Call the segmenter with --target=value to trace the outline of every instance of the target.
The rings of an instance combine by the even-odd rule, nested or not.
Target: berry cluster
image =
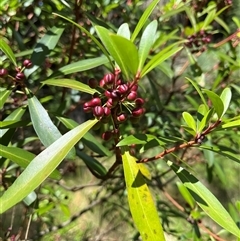
[[[11,77],[15,80],[16,83],[20,83],[24,80],[25,76],[23,72],[24,69],[26,68],[30,68],[32,66],[32,62],[28,59],[25,59],[23,62],[23,66],[19,66],[15,68],[16,73],[15,77]],[[0,69],[0,77],[3,77],[1,78],[8,76],[8,70],[4,68]]]
[[[200,52],[198,51],[203,52],[206,50],[206,45],[210,43],[211,41],[211,35],[206,33],[204,30],[201,30],[201,31],[192,35],[188,36],[188,41],[189,42],[185,43],[185,46],[192,49],[191,53]]]
[[[124,83],[122,80],[118,79],[118,75],[114,75],[113,73],[107,73],[99,82],[95,79],[89,79],[88,84],[91,88],[97,88],[100,90],[100,94],[96,92],[92,97],[92,99],[88,101],[83,104],[83,110],[88,113],[91,113],[103,123],[108,123],[112,119],[113,123],[116,125],[120,124],[124,122],[129,118],[133,123],[137,123],[144,113],[145,111],[143,107],[145,101],[141,98],[139,98],[137,92],[138,86],[135,82]],[[109,140],[112,136],[114,131],[109,131],[102,134],[104,135],[101,137],[105,140]]]

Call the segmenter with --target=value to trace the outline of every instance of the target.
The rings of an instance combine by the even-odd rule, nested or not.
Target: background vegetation
[[[187,1],[172,0],[168,1],[104,1],[59,1],[15,1],[1,0],[0,5],[0,104],[1,108],[0,137],[0,194],[0,240],[147,240],[138,224],[142,221],[134,216],[139,210],[139,206],[127,201],[131,189],[126,190],[126,183],[130,180],[126,166],[119,165],[117,150],[121,150],[123,158],[131,163],[133,155],[138,162],[148,161],[139,167],[153,198],[166,240],[236,240],[240,220],[239,216],[240,204],[239,196],[240,124],[240,20],[240,4],[238,0],[214,1],[197,0]],[[127,120],[119,126],[120,137],[110,140],[103,140],[103,134],[114,129],[112,123],[101,124],[97,123],[75,146],[76,155],[70,152],[46,181],[37,174],[33,184],[38,186],[24,196],[21,182],[19,188],[23,201],[5,209],[5,205],[16,198],[9,188],[33,159],[63,134],[92,118],[92,114],[84,112],[83,107],[85,102],[90,100],[95,90],[84,89],[83,85],[76,86],[65,79],[74,80],[88,85],[91,78],[101,81],[106,73],[115,72],[94,38],[99,40],[120,67],[118,60],[104,42],[104,35],[101,31],[101,26],[116,34],[122,27],[122,33],[126,34],[128,28],[122,24],[127,23],[132,34],[142,21],[143,26],[132,42],[138,47],[149,23],[154,30],[154,20],[158,20],[154,36],[148,35],[146,41],[150,48],[147,54],[145,66],[157,55],[156,66],[138,81],[138,96],[144,100],[144,114],[136,124]],[[128,70],[119,77],[126,83],[136,79],[137,73],[132,78],[131,73],[133,64],[125,59],[124,67],[130,66]],[[197,196],[187,191],[193,187],[184,185],[186,180],[191,177],[190,172],[197,178],[189,181],[194,186],[200,180],[203,185],[196,187]],[[154,10],[144,23],[141,18],[152,2],[156,2]],[[205,202],[209,196],[208,210],[202,208],[199,195]],[[120,45],[117,49],[121,55],[129,50]],[[53,134],[54,128],[48,123],[53,123],[62,134]],[[175,173],[180,165],[184,170],[183,175]],[[46,120],[45,114],[50,116],[51,122]],[[50,157],[46,153],[41,162]],[[25,178],[28,188],[32,183]],[[49,81],[62,78],[60,82]],[[42,127],[41,120],[47,125]],[[148,217],[154,216],[154,210]],[[155,240],[162,240],[159,235]],[[35,180],[39,178],[39,186]],[[70,19],[77,24],[70,23]]]

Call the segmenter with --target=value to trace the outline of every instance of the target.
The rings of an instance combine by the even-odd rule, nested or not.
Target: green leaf
[[[223,102],[219,96],[213,92],[209,90],[205,89],[203,89],[203,90],[208,96],[211,101],[214,108],[217,114],[219,119],[221,118],[224,111],[224,106]]]
[[[198,93],[202,101],[206,108],[207,109],[209,109],[206,101],[197,83],[192,80],[191,79],[186,77],[187,80],[191,83]]]
[[[14,147],[10,147],[4,146],[0,144],[0,156],[2,156],[8,159],[9,159],[20,166],[21,167],[26,168],[30,162],[34,159],[35,155],[32,153],[20,148]],[[54,179],[60,179],[61,177],[61,176],[58,170],[54,170],[53,173],[51,173],[50,177]]]
[[[180,51],[183,47],[181,47],[183,46],[174,48],[172,47],[178,43],[175,43],[165,48],[153,57],[143,68],[141,72],[141,77],[143,77],[145,75],[153,69],[159,65],[164,61],[169,58],[173,55]]]
[[[62,18],[66,20],[74,25],[87,35],[87,36],[93,40],[93,41],[101,50],[106,56],[111,64],[114,71],[114,66],[112,64],[111,59],[109,55],[105,49],[99,41],[88,31],[77,23],[59,14],[55,13],[53,13],[53,14]]]
[[[170,161],[167,162],[167,163],[177,175],[183,183],[184,185],[189,191],[197,203],[203,210],[208,216],[225,229],[231,233],[238,237],[240,237],[240,233],[238,228],[235,222],[234,222],[229,214],[214,195],[194,176],[188,172],[188,171],[181,167],[175,164]]]
[[[102,176],[106,175],[107,171],[103,165],[94,158],[81,151],[77,150],[77,156],[81,158],[82,160],[89,168],[90,169],[97,173],[98,175]]]
[[[228,122],[224,124],[222,124],[221,128],[225,129],[226,128],[232,128],[240,126],[240,120],[236,120],[234,121]]]
[[[160,0],[153,0],[151,4],[149,4],[149,5],[146,9],[138,22],[137,26],[135,28],[133,33],[131,37],[131,41],[134,42],[134,41],[141,30],[145,24],[152,12]]]
[[[8,44],[1,38],[0,41],[0,50],[2,50],[5,54],[15,66],[17,66],[16,59],[13,52],[12,51]]]
[[[139,45],[139,52],[138,50],[139,58],[139,62],[138,71],[142,71],[141,70],[148,56],[152,46],[154,42],[157,29],[157,24],[158,24],[156,20],[154,20],[147,26],[142,35]]]
[[[100,26],[96,26],[95,28],[98,35],[105,47],[111,55],[127,79],[130,79],[130,75],[132,77],[136,75],[139,60],[138,59],[138,53],[136,47],[132,42],[125,38],[112,33],[106,29]]]
[[[34,129],[43,145],[46,147],[50,146],[53,143],[62,136],[62,135],[55,125],[54,125],[47,112],[36,97],[32,96],[32,97],[28,98],[28,104],[30,115]],[[74,149],[69,153],[68,158],[73,159],[75,156],[75,151]]]
[[[30,120],[24,120],[22,121],[15,120],[11,121],[0,121],[0,129],[13,128],[21,127],[25,126],[29,124]]]
[[[229,106],[232,96],[231,89],[229,88],[225,88],[222,92],[220,96],[221,99],[223,103],[224,107],[223,113],[222,113],[221,117],[225,114]]]
[[[96,120],[90,120],[78,126],[65,134],[53,143],[32,160],[30,164],[27,167],[15,181],[4,193],[0,198],[0,202],[1,204],[0,209],[0,213],[4,212],[19,202],[31,192],[37,188],[56,168],[60,163],[66,156],[67,154],[82,137],[88,131],[99,121],[95,119]]]
[[[83,143],[85,145],[90,149],[98,154],[102,156],[112,156],[112,152],[110,151],[99,142],[96,139],[91,133],[87,132],[82,138],[82,140],[81,140]],[[71,119],[63,117],[57,117],[67,128],[72,129],[79,125],[80,124]]]
[[[3,107],[5,103],[12,91],[13,90],[9,90],[4,88],[2,89],[0,89],[0,109],[2,109],[2,107]]]
[[[96,67],[109,63],[109,59],[105,56],[100,56],[102,57],[98,57],[90,59],[86,59],[82,60],[66,65],[62,67],[57,71],[52,74],[49,78],[51,78],[63,75],[68,75],[68,74],[80,72],[95,68]]]
[[[196,135],[196,130],[197,126],[196,128],[196,123],[193,117],[190,113],[186,112],[183,112],[182,115],[187,125],[193,130],[194,130],[194,131]]]
[[[56,86],[61,87],[69,88],[81,91],[81,92],[88,93],[92,95],[97,92],[99,92],[96,90],[91,88],[87,85],[81,82],[75,80],[69,79],[48,79],[48,80],[41,82],[44,84]]]
[[[195,202],[193,198],[186,187],[185,187],[183,183],[178,182],[176,183],[179,191],[183,197],[185,201],[189,204],[192,209],[194,208]]]
[[[136,162],[135,158],[130,155],[128,151],[125,150],[123,154],[123,163],[124,173],[126,184],[130,209],[134,222],[137,228],[141,235],[143,241],[165,241],[163,230],[160,221],[156,208],[149,189],[145,182],[144,178],[142,175],[138,165]]]
[[[119,28],[117,32],[117,35],[124,37],[129,40],[130,38],[131,33],[130,32],[128,23],[123,23]]]
[[[46,58],[55,47],[57,44],[64,30],[64,28],[61,28],[53,26],[50,30],[48,30],[46,34],[42,37],[35,47],[34,50],[34,51],[31,57],[31,62],[32,60],[33,66],[29,69],[25,69],[25,71],[24,72],[27,77],[30,75],[40,67],[45,60]]]

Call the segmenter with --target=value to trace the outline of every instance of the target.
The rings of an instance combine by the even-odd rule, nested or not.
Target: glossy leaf
[[[224,130],[226,128],[230,128],[239,127],[240,125],[240,120],[236,120],[234,121],[228,122],[224,124],[221,125],[223,126],[221,126]]]
[[[137,228],[141,235],[143,241],[153,241],[151,240],[159,241],[163,241],[165,240],[163,231],[157,211],[149,189],[142,175],[138,165],[135,158],[130,155],[128,151],[125,150],[123,154],[123,164],[125,180],[127,189],[129,206],[135,224]]]
[[[219,119],[221,118],[224,111],[224,105],[221,99],[218,95],[211,91],[210,90],[204,89],[203,91],[206,93],[211,101],[214,108],[217,114]]]
[[[30,115],[34,129],[43,145],[46,147],[50,146],[53,143],[62,136],[62,135],[50,118],[47,112],[36,97],[35,96],[31,96],[28,100],[28,104]],[[68,158],[73,159],[75,156],[75,151],[74,149],[68,154]]]
[[[183,112],[182,115],[183,116],[184,120],[189,127],[196,133],[196,123],[193,117],[190,113],[186,112]]]
[[[99,121],[95,119],[96,120],[90,120],[78,126],[65,134],[53,143],[32,160],[30,164],[27,167],[9,188],[4,193],[0,198],[0,202],[1,204],[0,209],[0,213],[4,212],[19,202],[40,185],[56,168],[60,163],[66,156],[67,154],[82,137],[88,131]]]
[[[178,166],[170,161],[167,162],[167,163],[177,175],[183,183],[184,185],[189,191],[197,203],[203,210],[208,216],[225,229],[231,233],[240,238],[240,234],[239,229],[229,214],[215,196],[201,183],[198,179],[183,168],[179,166]]]
[[[102,57],[91,58],[93,59],[86,59],[82,60],[66,65],[62,67],[57,71],[52,74],[49,78],[58,77],[56,76],[66,75],[70,74],[84,71],[95,68],[96,67],[109,63],[109,59],[105,56],[100,56]]]
[[[10,121],[0,121],[0,129],[13,128],[22,127],[28,125],[30,121],[26,120],[22,121],[17,120],[14,120]]]
[[[176,43],[174,44],[169,46],[165,48],[153,57],[143,68],[141,72],[141,77],[145,76],[146,74],[159,65],[164,61],[168,59],[175,54],[180,51],[183,47],[177,47],[173,48],[174,45],[176,45]]]
[[[134,42],[139,33],[145,24],[151,14],[160,0],[153,0],[146,9],[138,22],[137,26],[135,28],[133,33],[131,37],[131,41]]]
[[[3,39],[2,37],[0,40],[0,50],[3,50],[1,51],[5,53],[5,54],[15,66],[17,66],[16,59],[12,50],[9,46]]]
[[[96,139],[90,132],[87,132],[82,138],[81,140],[83,143],[85,145],[90,149],[95,152],[102,156],[112,156],[112,152],[110,151],[97,140]],[[72,129],[79,125],[78,123],[71,119],[63,117],[57,117],[67,128]]]
[[[2,107],[3,107],[5,103],[12,91],[4,88],[5,89],[0,89],[0,109],[2,109]]]
[[[119,28],[117,32],[117,35],[119,35],[126,38],[126,39],[130,39],[131,32],[130,34],[130,32],[128,23],[123,23],[125,24],[122,24]]]
[[[91,170],[98,174],[98,175],[102,176],[106,175],[107,171],[103,165],[98,161],[94,158],[88,155],[84,152],[77,150],[77,156],[81,158],[82,160],[90,169]]]
[[[177,182],[177,186],[179,191],[183,197],[185,201],[189,204],[192,209],[194,208],[195,202],[193,198],[188,190],[184,185],[183,183],[179,182]]]
[[[95,28],[98,35],[105,47],[116,62],[120,69],[127,79],[130,79],[131,74],[133,78],[136,74],[139,60],[138,59],[138,55],[136,47],[132,42],[125,38],[112,33],[106,29],[100,26],[96,26]]]
[[[64,28],[54,26],[49,30],[48,30],[46,34],[42,37],[35,47],[34,50],[33,55],[32,53],[31,59],[33,66],[29,69],[25,69],[24,73],[25,73],[26,77],[30,75],[40,67],[45,60],[46,58],[55,47],[57,44],[64,30]]]
[[[207,108],[206,110],[206,108],[203,104],[199,106],[198,113],[197,131],[199,133],[203,132],[202,131],[205,127],[209,123],[210,119],[214,113],[214,109],[212,108],[208,110]]]
[[[95,92],[99,92],[96,90],[91,88],[87,85],[81,82],[75,80],[69,79],[48,79],[48,80],[41,82],[44,84],[56,86],[61,87],[69,88],[73,89],[86,93],[93,95]]]
[[[30,162],[34,159],[35,155],[32,153],[20,148],[4,146],[0,144],[0,156],[2,156],[8,159],[9,159],[20,166],[21,167],[26,168]],[[60,179],[61,177],[61,176],[58,170],[54,170],[53,173],[50,174],[50,177],[56,179]]]
[[[139,48],[138,52],[139,56],[139,64],[138,69],[140,72],[148,56],[152,46],[154,42],[157,29],[157,22],[158,21],[154,20],[147,26],[143,33],[139,44]]]
[[[224,107],[224,109],[221,117],[225,114],[229,106],[232,96],[231,89],[229,88],[225,88],[222,92],[220,96],[221,99],[223,103]]]

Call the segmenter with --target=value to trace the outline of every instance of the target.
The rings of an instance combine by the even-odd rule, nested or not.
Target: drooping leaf
[[[99,121],[95,119],[96,120],[90,120],[78,126],[72,130],[68,132],[58,139],[43,151],[39,155],[35,157],[27,167],[9,188],[4,193],[0,198],[0,213],[4,212],[19,202],[40,185],[56,168],[74,146],[82,137],[88,131]]]
[[[146,9],[138,22],[137,26],[135,28],[133,33],[131,37],[131,41],[134,42],[137,36],[145,24],[152,12],[153,11],[160,0],[153,0]]]
[[[224,111],[224,106],[223,102],[219,96],[213,92],[209,90],[206,89],[202,90],[206,93],[211,101],[214,108],[217,114],[219,119],[221,118]]]
[[[135,76],[137,72],[138,62],[139,62],[138,57],[138,55],[136,47],[131,41],[121,36],[112,33],[106,29],[100,26],[95,26],[96,31],[98,35],[105,47],[116,62],[119,67],[124,75],[127,79],[130,79],[130,76]]]
[[[170,161],[167,162],[167,163],[177,175],[183,183],[184,185],[189,191],[197,203],[209,217],[229,232],[233,234],[238,237],[240,237],[240,234],[239,229],[236,224],[232,219],[228,212],[226,210],[214,195],[201,183],[198,179],[183,168],[175,164]]]
[[[2,37],[0,40],[0,50],[3,50],[1,51],[5,53],[5,54],[15,66],[17,66],[16,59],[12,50],[9,46],[3,39]]]
[[[8,159],[9,159],[20,166],[21,167],[26,168],[30,162],[34,159],[35,155],[32,153],[20,148],[4,146],[0,144],[0,156],[2,156]],[[61,176],[58,170],[54,170],[53,173],[50,174],[50,177],[56,179],[60,179]]]
[[[223,113],[222,113],[221,117],[225,114],[229,106],[232,96],[231,89],[229,88],[225,88],[222,92],[220,96],[221,99],[223,103],[224,107]]]
[[[93,171],[99,175],[102,176],[106,175],[107,171],[103,165],[98,161],[94,158],[81,151],[77,150],[77,156],[81,158],[84,163]]]
[[[193,117],[190,113],[186,112],[183,112],[182,115],[184,119],[184,120],[189,127],[196,133],[196,127],[197,129],[196,124],[196,123]]]
[[[29,69],[25,69],[25,71],[24,72],[27,77],[30,75],[40,67],[46,58],[55,47],[57,44],[64,30],[64,28],[54,26],[49,30],[48,30],[46,34],[42,37],[35,47],[34,50],[34,51],[31,57],[32,64],[33,64],[31,68]]]
[[[3,106],[8,98],[12,91],[8,89],[2,88],[4,89],[0,89],[0,108],[1,110]]]
[[[30,115],[34,129],[40,140],[45,147],[49,146],[62,136],[62,135],[50,118],[47,112],[36,97],[35,96],[31,96],[28,100],[28,104]],[[68,158],[73,159],[74,159],[75,155],[75,151],[74,149],[68,154]]]
[[[119,28],[117,32],[117,35],[119,35],[126,38],[126,39],[130,39],[130,35],[131,35],[128,23],[123,23]]]
[[[41,82],[44,84],[56,86],[62,87],[69,88],[81,91],[81,92],[88,93],[92,95],[96,92],[99,92],[96,90],[91,88],[87,85],[78,81],[70,79],[48,79],[48,80]]]
[[[154,42],[157,29],[157,22],[158,21],[154,20],[147,26],[143,33],[139,44],[139,48],[138,52],[139,56],[139,64],[138,69],[140,72],[148,56],[152,46]]]
[[[123,154],[123,163],[124,173],[126,184],[130,209],[134,222],[137,228],[141,235],[143,241],[153,241],[151,240],[160,241],[165,241],[164,235],[163,231],[155,205],[150,192],[146,183],[142,175],[138,165],[136,162],[135,158],[130,155],[128,151],[125,150]]]
[[[51,75],[49,78],[58,77],[56,76],[66,75],[83,71],[89,70],[99,66],[102,65],[109,63],[109,59],[105,56],[100,56],[102,57],[99,57],[88,59],[81,60],[64,66],[62,67]]]

